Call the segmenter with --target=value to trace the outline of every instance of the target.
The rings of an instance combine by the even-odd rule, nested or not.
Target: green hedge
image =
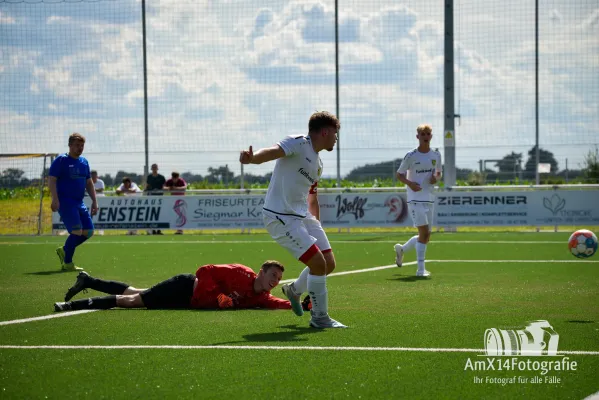
[[[10,189],[0,188],[0,200],[13,199],[39,199],[40,191],[38,186],[31,186]],[[341,183],[341,187],[346,188],[360,188],[383,187],[403,187],[404,185],[399,182],[395,182],[390,178],[363,182],[355,182],[344,179]],[[239,184],[216,184],[204,181],[190,183],[188,189],[240,189]],[[495,182],[484,182],[485,185],[505,186],[508,185],[533,185],[534,181],[524,180],[516,180],[511,181]],[[457,180],[457,186],[481,186],[483,181],[470,176],[468,180]],[[557,177],[549,177],[541,180],[541,184],[566,184],[565,178]],[[319,182],[319,187],[326,188],[332,188],[336,187],[336,179],[324,179]],[[257,184],[247,185],[246,183],[245,188],[252,189],[265,189],[269,186],[266,184]],[[580,179],[575,180],[570,180],[568,184],[574,184],[589,183]],[[44,197],[49,196],[49,190],[46,186],[44,189]],[[116,188],[107,187],[106,190],[115,190]],[[441,182],[441,187],[443,186],[443,182]]]

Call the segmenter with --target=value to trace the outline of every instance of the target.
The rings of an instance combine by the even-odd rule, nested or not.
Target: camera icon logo
[[[524,329],[506,330],[494,328],[485,330],[484,340],[486,355],[491,356],[505,356],[509,355],[536,356],[553,356],[557,355],[559,336],[547,320],[538,320],[529,322]]]

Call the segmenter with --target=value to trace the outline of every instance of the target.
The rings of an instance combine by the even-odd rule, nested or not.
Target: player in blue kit
[[[69,136],[69,152],[59,156],[52,162],[49,172],[49,187],[52,199],[51,208],[53,212],[58,211],[69,234],[64,246],[56,249],[63,271],[83,270],[74,264],[72,260],[76,247],[83,243],[93,235],[94,229],[91,216],[95,215],[98,210],[98,206],[93,182],[91,178],[90,168],[87,160],[82,155],[85,143],[85,137],[78,133],[74,133]],[[92,200],[91,215],[83,201],[86,188]]]

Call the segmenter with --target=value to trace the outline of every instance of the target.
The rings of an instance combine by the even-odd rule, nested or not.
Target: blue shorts
[[[82,202],[78,204],[69,205],[65,204],[63,207],[62,203],[59,211],[58,211],[65,226],[68,232],[72,234],[72,231],[81,229],[86,230],[93,230],[94,228],[91,216],[85,204]]]

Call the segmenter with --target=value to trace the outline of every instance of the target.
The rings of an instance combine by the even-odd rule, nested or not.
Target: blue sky
[[[165,173],[175,169],[205,174],[208,167],[226,164],[238,172],[237,151],[247,146],[269,146],[285,135],[306,133],[308,116],[315,110],[335,110],[334,0],[242,0],[164,0],[147,3],[150,162],[158,162]],[[140,6],[137,0],[109,0],[87,3],[29,4],[0,2],[0,152],[64,152],[69,132],[79,131],[88,137],[87,153],[92,166],[102,173],[123,169],[137,173],[143,170],[143,89]],[[436,137],[432,143],[442,149],[443,79],[443,1],[356,1],[340,3],[340,64],[341,170],[343,174],[360,165],[400,158],[415,145],[415,127],[424,121],[432,124]],[[462,117],[456,127],[458,167],[476,168],[479,159],[497,159],[512,151],[526,153],[534,143],[534,9],[518,0],[477,2],[455,0],[457,111]],[[571,168],[577,168],[588,149],[599,142],[599,5],[595,0],[540,0],[541,146],[555,153],[561,169],[567,157]],[[336,174],[336,153],[323,155],[326,176]],[[247,173],[266,173],[272,166],[248,166]]]

